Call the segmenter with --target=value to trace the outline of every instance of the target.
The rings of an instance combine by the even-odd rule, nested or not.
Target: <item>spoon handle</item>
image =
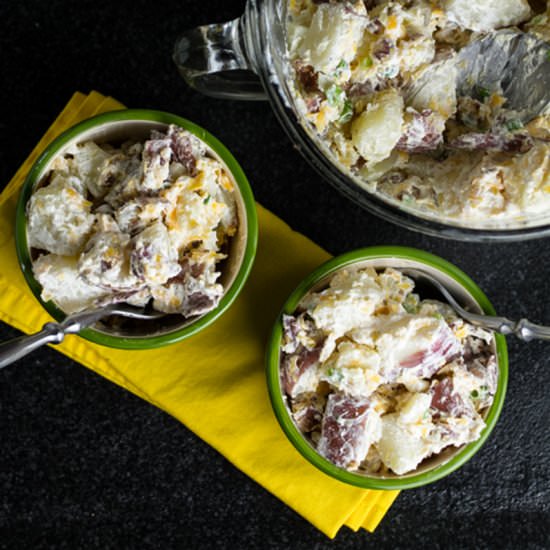
[[[12,363],[36,349],[46,344],[50,343],[57,344],[63,341],[65,334],[63,327],[56,323],[46,323],[40,331],[34,334],[21,336],[0,344],[0,369]]]
[[[533,323],[526,319],[520,319],[515,325],[513,333],[519,338],[525,341],[529,341],[535,339],[550,340],[550,327]]]

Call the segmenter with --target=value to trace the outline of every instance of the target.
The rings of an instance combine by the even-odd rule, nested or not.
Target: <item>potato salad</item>
[[[465,0],[379,0],[349,1],[289,0],[287,12],[287,45],[292,71],[291,86],[296,104],[306,127],[336,164],[369,191],[379,193],[391,202],[426,216],[472,227],[525,226],[533,217],[550,215],[550,118],[542,115],[524,125],[507,107],[502,91],[474,85],[471,94],[462,96],[457,91],[456,57],[464,46],[499,29],[510,28],[532,33],[546,41],[550,36],[549,13],[534,15],[527,0],[473,2]]]
[[[491,333],[471,325],[456,316],[449,306],[438,301],[421,299],[414,292],[414,282],[397,270],[388,268],[380,272],[368,268],[356,270],[341,270],[333,276],[327,288],[305,295],[295,313],[283,316],[283,340],[281,354],[281,384],[295,424],[321,455],[336,465],[347,470],[380,475],[394,474],[401,475],[414,471],[423,461],[452,446],[459,447],[478,438],[485,425],[483,417],[492,403],[497,385],[498,371]]]
[[[89,141],[72,146],[54,161],[49,172],[32,195],[27,206],[28,242],[33,258],[33,272],[42,289],[42,299],[51,300],[67,314],[116,302],[124,302],[141,307],[151,302],[154,309],[187,317],[203,314],[215,307],[223,294],[223,287],[218,281],[221,261],[225,259],[228,241],[235,234],[238,224],[233,182],[222,165],[199,138],[172,124],[165,132],[153,131],[145,142],[128,142],[115,146]]]

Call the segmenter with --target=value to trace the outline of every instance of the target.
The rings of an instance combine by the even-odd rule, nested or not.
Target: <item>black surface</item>
[[[511,372],[505,411],[487,444],[464,468],[435,485],[402,493],[374,535],[342,529],[334,543],[239,471],[170,416],[47,348],[0,372],[0,548],[417,548],[550,548],[549,425],[549,343],[509,341]],[[191,1],[4,1],[0,3],[0,186],[4,186],[74,91],[96,89],[131,106],[156,108],[184,115],[215,133],[237,157],[252,183],[258,201],[333,254],[374,244],[401,244],[423,248],[455,262],[478,282],[502,314],[550,323],[549,240],[500,245],[448,242],[405,231],[366,214],[325,184],[292,147],[267,104],[207,99],[185,87],[170,60],[172,45],[180,30],[203,23],[228,20],[240,15],[245,2],[213,0]],[[14,329],[1,325],[1,340],[17,335]]]

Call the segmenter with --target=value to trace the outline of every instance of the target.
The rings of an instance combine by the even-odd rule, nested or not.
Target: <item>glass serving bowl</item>
[[[284,433],[297,450],[318,469],[342,482],[369,489],[404,489],[418,487],[441,479],[464,465],[482,446],[496,424],[504,403],[508,376],[508,358],[505,338],[500,334],[494,334],[493,350],[497,359],[498,376],[497,387],[492,404],[482,415],[486,425],[477,440],[459,447],[450,446],[435,455],[424,460],[415,470],[403,475],[389,474],[371,474],[349,471],[337,466],[322,456],[300,431],[294,421],[282,386],[280,366],[281,360],[281,347],[283,334],[282,317],[294,313],[306,294],[324,289],[337,271],[345,269],[355,270],[369,267],[379,269],[390,267],[399,268],[419,268],[436,278],[449,289],[461,304],[478,313],[495,314],[492,305],[478,286],[465,274],[454,265],[441,258],[423,251],[406,247],[386,246],[360,249],[336,257],[321,265],[302,281],[286,301],[275,324],[267,347],[266,362],[267,385],[274,412]]]
[[[180,73],[189,85],[204,94],[220,98],[251,100],[269,100],[277,117],[295,146],[312,166],[330,183],[349,198],[373,214],[404,227],[434,236],[469,241],[515,241],[550,235],[550,221],[548,216],[541,216],[499,228],[487,220],[481,220],[479,227],[472,227],[472,222],[440,217],[440,214],[402,203],[396,199],[367,189],[365,181],[339,164],[331,152],[300,113],[292,93],[293,77],[287,55],[286,38],[286,0],[248,0],[242,17],[226,23],[201,26],[186,32],[176,41],[173,58]]]
[[[254,199],[248,180],[236,160],[223,144],[202,128],[187,120],[172,114],[159,111],[141,109],[129,109],[105,113],[83,121],[64,132],[48,146],[32,167],[21,189],[16,215],[16,246],[20,267],[30,289],[41,304],[56,321],[61,322],[67,315],[52,301],[44,301],[41,297],[42,287],[33,275],[33,252],[28,246],[26,205],[36,187],[40,185],[55,160],[74,144],[92,140],[98,143],[118,143],[130,140],[140,141],[148,139],[152,130],[166,130],[169,124],[174,124],[192,133],[207,145],[209,152],[223,165],[235,184],[235,198],[239,221],[237,232],[231,239],[227,258],[221,267],[220,281],[224,289],[224,293],[216,307],[207,313],[187,318],[179,314],[168,314],[157,319],[133,322],[114,316],[111,323],[100,322],[79,332],[80,336],[93,342],[115,348],[130,349],[147,349],[160,347],[177,342],[191,336],[211,324],[226,311],[240,293],[251,270],[256,252],[258,229],[257,217]]]

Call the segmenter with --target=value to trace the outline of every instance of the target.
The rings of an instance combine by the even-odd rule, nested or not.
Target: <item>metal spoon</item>
[[[518,321],[513,321],[504,317],[485,315],[473,313],[468,311],[461,306],[448,290],[440,281],[430,274],[420,269],[412,268],[396,268],[406,275],[410,276],[419,282],[427,283],[436,288],[445,299],[454,311],[463,319],[474,325],[506,335],[512,334],[525,341],[529,341],[535,339],[550,340],[550,327],[535,324],[525,319],[521,319]]]
[[[550,44],[528,33],[507,29],[490,33],[475,40],[461,49],[456,56],[436,63],[429,68],[417,79],[411,85],[406,98],[408,102],[414,104],[414,98],[420,93],[432,89],[434,81],[448,81],[449,69],[457,71],[455,83],[458,96],[476,96],[476,90],[501,91],[506,100],[505,109],[514,111],[515,117],[525,124],[543,112],[550,103]]]
[[[83,311],[67,316],[61,323],[49,322],[44,325],[41,331],[34,334],[21,336],[4,343],[0,344],[0,368],[4,367],[42,346],[49,343],[58,344],[62,342],[66,334],[77,334],[83,329],[104,318],[111,315],[117,315],[129,318],[145,320],[151,320],[159,318],[165,315],[164,313],[147,311],[143,308],[138,308],[122,303],[118,303],[95,309]]]

